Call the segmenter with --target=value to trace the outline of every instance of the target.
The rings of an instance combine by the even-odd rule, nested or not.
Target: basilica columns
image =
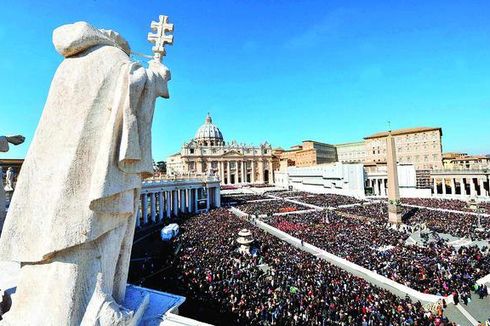
[[[264,183],[264,162],[261,160],[258,161],[258,166],[259,172],[258,179],[259,183]]]
[[[211,196],[210,189],[208,188],[206,188],[206,211],[209,211],[210,209],[210,194]]]

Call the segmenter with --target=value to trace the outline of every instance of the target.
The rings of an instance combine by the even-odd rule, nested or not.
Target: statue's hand
[[[25,137],[21,135],[14,135],[12,136],[6,136],[8,142],[14,145],[18,145],[23,143],[25,141]]]
[[[148,69],[152,70],[156,75],[157,77],[155,81],[156,83],[157,96],[165,98],[169,98],[169,94],[167,82],[171,79],[171,75],[169,70],[166,66],[159,62],[154,60],[149,61],[149,65]]]

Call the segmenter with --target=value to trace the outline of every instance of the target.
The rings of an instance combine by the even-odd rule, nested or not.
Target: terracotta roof
[[[439,127],[416,127],[414,128],[406,128],[394,130],[390,131],[392,135],[398,135],[409,134],[428,131],[436,130],[440,130],[442,136],[442,129]],[[388,131],[382,131],[384,132],[379,132],[366,137],[364,137],[364,139],[368,139],[385,137],[388,136]]]
[[[490,158],[484,155],[471,155],[469,156],[465,156],[456,158],[451,161],[465,161],[474,160],[486,159]]]

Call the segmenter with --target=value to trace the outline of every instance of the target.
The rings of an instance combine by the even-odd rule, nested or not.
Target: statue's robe
[[[66,324],[93,324],[102,305],[109,305],[101,298],[113,296],[119,303],[123,298],[126,281],[142,178],[153,174],[151,148],[151,126],[155,101],[157,94],[155,79],[160,77],[150,69],[146,70],[136,63],[130,61],[128,54],[109,37],[86,23],[76,23],[58,28],[53,32],[53,42],[58,52],[65,56],[53,79],[43,113],[21,170],[0,240],[0,259],[22,262],[20,279],[12,309],[6,316],[7,322],[23,324],[18,318],[26,318],[35,324],[50,325],[66,317]],[[100,292],[98,304],[93,304],[95,292]],[[92,316],[86,316],[92,308]],[[24,306],[31,309],[25,312]]]

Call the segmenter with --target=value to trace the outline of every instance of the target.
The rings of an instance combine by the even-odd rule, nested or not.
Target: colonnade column
[[[182,189],[180,192],[180,210],[182,213],[186,213],[187,212],[186,197],[186,189]]]
[[[469,180],[470,182],[470,194],[471,196],[475,196],[476,194],[476,190],[475,186],[474,179],[472,176]]]
[[[480,190],[480,195],[483,196],[488,196],[488,192],[485,188],[485,179],[483,178],[479,178],[481,179],[477,179],[479,180]]]
[[[465,180],[464,178],[460,178],[460,187],[461,195],[466,195],[467,193],[466,194]]]
[[[251,162],[252,166],[251,173],[251,182],[252,184],[255,183],[255,160],[252,160]]]
[[[154,193],[150,193],[150,205],[151,213],[150,211],[151,216],[151,220],[154,224],[156,221],[156,208],[155,195]]]
[[[179,205],[178,196],[178,190],[174,190],[172,191],[173,203],[173,214],[174,216],[178,216],[178,210],[179,212],[178,203]]]
[[[166,191],[165,193],[166,197],[166,214],[167,218],[170,218],[171,216],[171,193],[170,191]]]
[[[198,210],[198,193],[199,189],[193,189],[194,191],[194,208],[196,213]]]
[[[188,198],[189,212],[194,213],[195,211],[194,204],[194,200],[193,196],[194,196],[193,190],[192,188],[188,190]]]
[[[147,210],[148,202],[148,198],[146,193],[144,193],[143,196],[142,203],[142,207],[143,223],[146,224],[148,223],[148,217]]]
[[[446,182],[445,178],[442,178],[442,183],[441,181],[442,189],[442,194],[445,195],[446,195],[446,185],[445,180]]]
[[[455,179],[453,178],[450,179],[451,195],[455,195],[456,193]]]
[[[163,197],[164,195],[162,191],[158,193],[159,205],[158,203],[159,211],[159,222],[162,222],[164,219],[164,199]]]
[[[386,196],[386,194],[385,179],[383,178],[380,179],[381,196]]]

